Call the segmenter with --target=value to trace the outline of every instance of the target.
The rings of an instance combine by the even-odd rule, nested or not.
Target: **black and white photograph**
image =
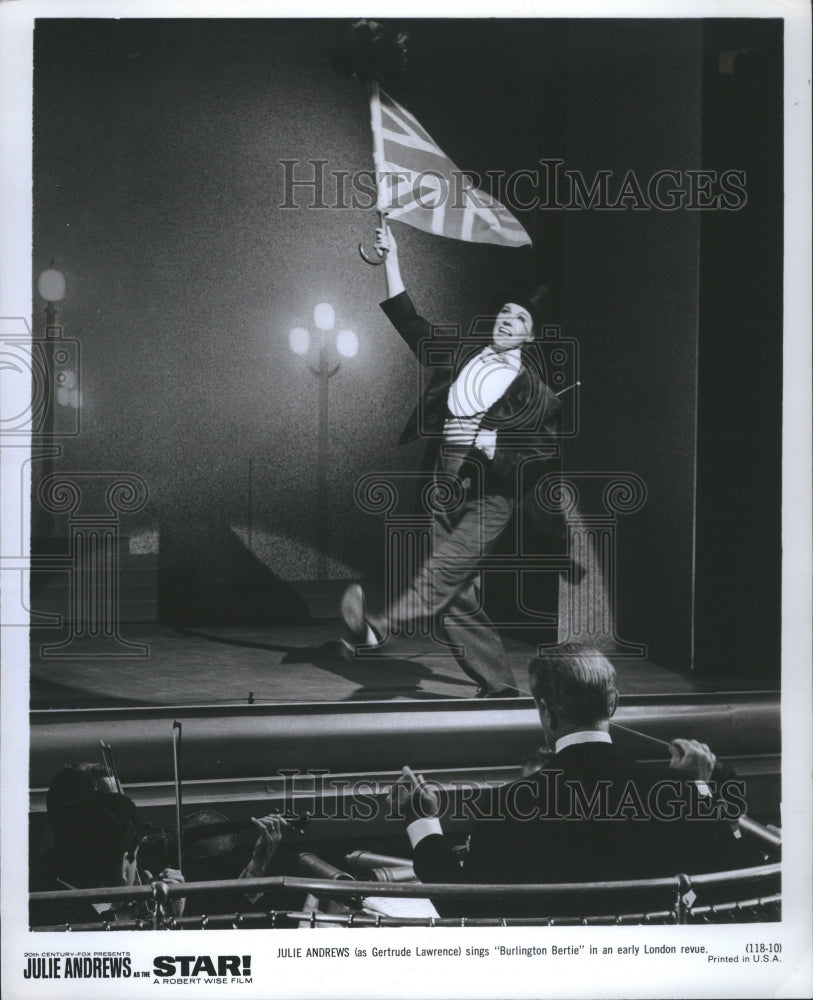
[[[810,8],[799,2],[747,3],[481,8],[447,11],[384,5],[377,12],[255,4],[64,3],[1,3],[3,187],[0,301],[2,401],[2,907],[4,995],[17,999],[164,995],[234,997],[808,996],[811,988],[810,601]]]

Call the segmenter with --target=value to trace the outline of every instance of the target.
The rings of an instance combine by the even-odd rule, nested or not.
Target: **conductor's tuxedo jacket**
[[[705,789],[666,766],[642,764],[621,756],[611,743],[577,743],[555,754],[540,772],[496,790],[480,807],[470,837],[469,851],[460,859],[448,837],[438,832],[423,837],[413,848],[414,869],[421,882],[517,884],[608,881],[665,877],[744,867],[762,862],[761,856],[736,836],[728,816],[736,816],[743,806],[732,771]],[[509,905],[490,899],[474,903],[437,899],[434,904],[443,915],[523,916],[540,913],[539,903],[515,902]],[[582,912],[580,899],[561,899],[552,911],[560,916]],[[620,901],[608,895],[605,912],[616,912]]]

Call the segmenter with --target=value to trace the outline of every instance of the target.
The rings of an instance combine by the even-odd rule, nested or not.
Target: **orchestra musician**
[[[495,791],[485,805],[480,804],[466,855],[461,860],[441,826],[439,792],[405,767],[403,777],[391,790],[391,805],[406,819],[416,875],[426,883],[551,883],[609,881],[672,876],[747,867],[762,860],[738,835],[735,820],[744,807],[743,788],[730,769],[718,763],[708,746],[695,740],[673,740],[669,765],[650,767],[619,754],[609,733],[618,698],[614,667],[599,651],[570,643],[544,651],[529,664],[529,680],[544,735],[555,753],[542,769]],[[484,899],[475,903],[434,901],[443,916],[494,915],[493,902]],[[531,915],[534,905],[521,901],[499,915]],[[618,904],[608,897],[610,912]]]
[[[135,804],[128,796],[115,792],[116,782],[101,764],[87,763],[63,767],[55,776],[46,794],[46,807],[53,838],[53,846],[41,854],[32,865],[30,882],[32,891],[124,886],[155,881],[153,873],[139,866],[139,848],[154,835],[145,835]],[[138,907],[130,905],[91,904],[81,900],[33,902],[30,909],[31,926],[86,923],[115,919],[131,919],[141,914]],[[258,835],[248,862],[237,877],[241,879],[264,877],[289,823],[283,816],[273,814],[249,820]],[[182,897],[172,897],[162,908],[163,917],[182,917],[186,900]],[[179,869],[168,865],[161,868],[156,879],[168,883],[183,883],[185,878]],[[246,900],[252,905],[262,898],[262,893],[244,893],[234,897],[236,908],[245,908]]]
[[[138,854],[141,838],[141,829],[135,804],[130,798],[119,793],[95,790],[76,794],[70,801],[60,800],[58,813],[53,817],[54,846],[47,860],[39,869],[34,890],[69,889],[126,886],[135,885],[138,875]],[[90,903],[80,899],[55,902],[32,902],[30,909],[31,926],[93,922],[129,918],[135,914],[129,904]],[[183,898],[173,898],[165,904],[167,915],[179,916],[184,912]],[[177,883],[185,881],[180,871],[168,867],[159,874],[164,882]]]

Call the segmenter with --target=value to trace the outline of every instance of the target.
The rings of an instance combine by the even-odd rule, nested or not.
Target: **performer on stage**
[[[463,504],[448,514],[435,514],[431,555],[404,592],[379,615],[368,614],[361,586],[351,585],[342,596],[341,609],[348,633],[343,641],[346,650],[379,644],[393,627],[436,617],[445,637],[463,650],[455,656],[462,670],[478,685],[475,697],[512,697],[518,694],[500,637],[482,609],[479,591],[479,560],[491,550],[512,519],[516,506],[546,472],[556,468],[560,401],[541,379],[540,366],[527,354],[545,319],[549,293],[543,285],[528,296],[514,289],[492,299],[494,317],[490,345],[461,338],[446,341],[454,355],[453,365],[422,370],[422,398],[399,437],[402,444],[429,435],[424,467],[441,476],[457,476],[465,492]],[[417,357],[421,340],[432,336],[432,325],[417,313],[401,277],[396,241],[387,226],[377,229],[376,250],[384,257],[388,296],[381,307]],[[533,505],[534,518],[542,532],[561,538],[563,522]]]

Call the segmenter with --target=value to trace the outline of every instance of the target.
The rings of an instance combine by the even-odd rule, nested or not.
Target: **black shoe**
[[[477,686],[474,697],[478,699],[485,698],[511,698],[520,696],[520,692],[514,687],[507,687],[492,691],[483,686]]]
[[[340,604],[340,612],[346,628],[346,636],[341,639],[343,653],[353,655],[357,646],[365,646],[369,648],[374,648],[381,644],[381,639],[368,621],[366,614],[366,606],[365,597],[362,587],[357,584],[350,584],[343,593]],[[370,642],[370,636],[371,631],[376,641]]]
[[[367,637],[366,606],[364,593],[362,587],[357,584],[351,584],[345,589],[340,602],[340,612],[349,633],[359,644],[364,643]]]

